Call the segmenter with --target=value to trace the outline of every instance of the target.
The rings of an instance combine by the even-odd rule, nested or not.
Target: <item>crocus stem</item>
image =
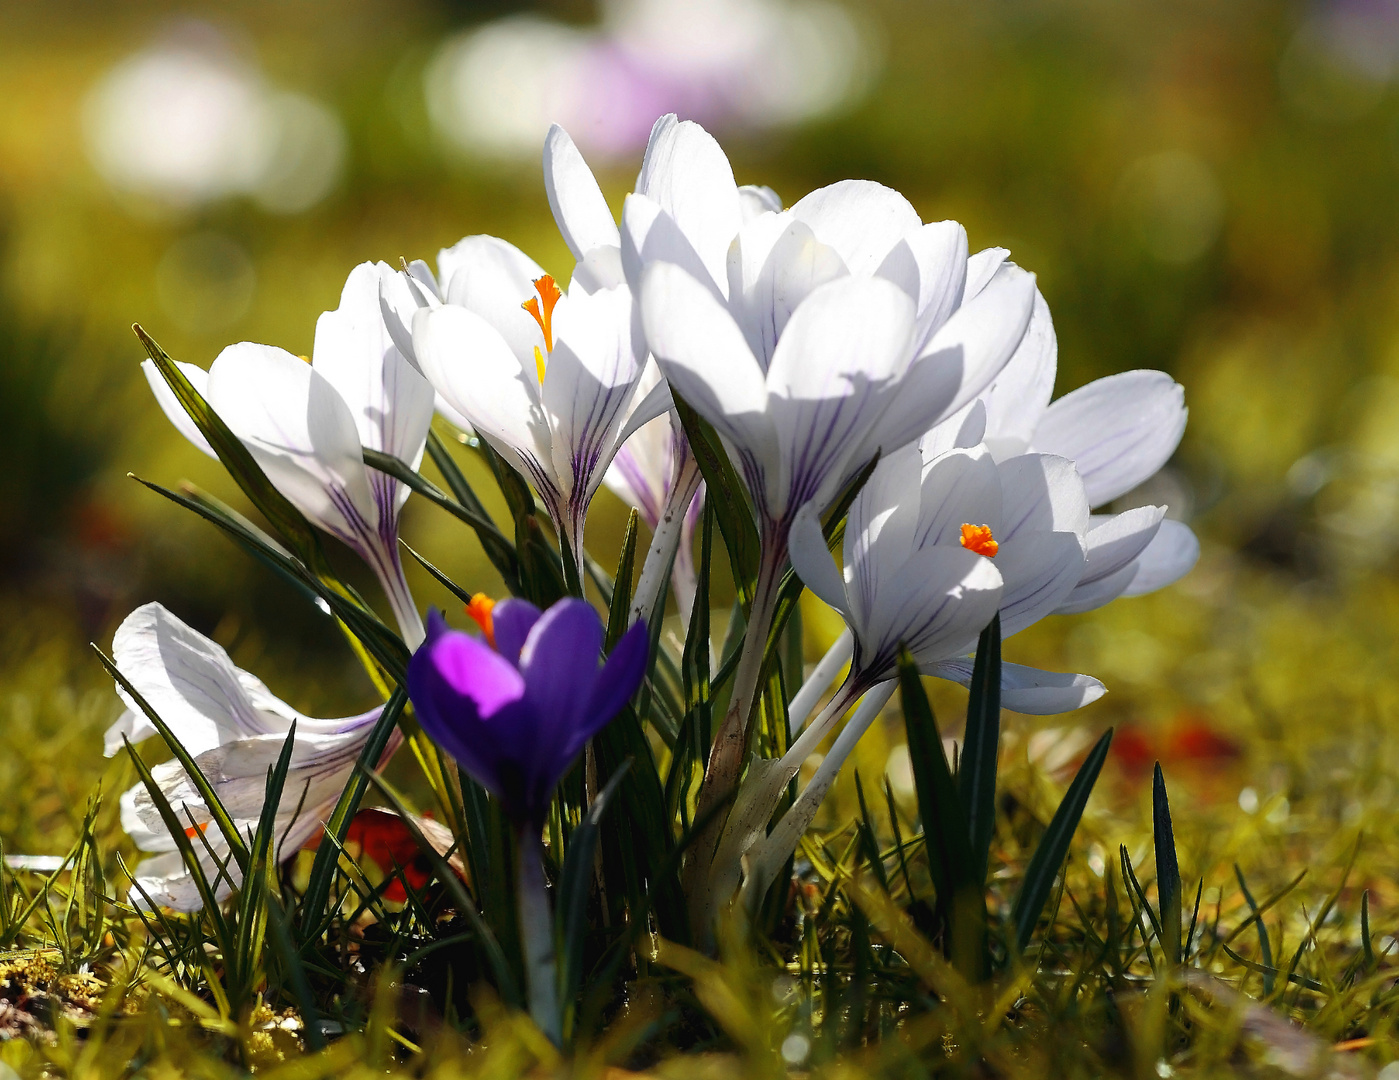
[[[562,1046],[562,1022],[557,981],[553,918],[544,875],[541,828],[532,824],[517,829],[517,907],[520,933],[523,946],[531,1018],[555,1046]]]
[[[814,668],[811,674],[802,684],[789,703],[788,712],[790,734],[793,738],[802,730],[811,711],[853,654],[853,636],[848,629],[843,631]]]
[[[876,687],[865,695],[854,715],[837,737],[809,782],[769,835],[758,841],[748,852],[748,875],[743,884],[744,904],[755,905],[780,867],[794,851],[848,757],[890,698],[897,683],[891,680]],[[782,760],[791,768],[783,775],[793,775],[806,757],[798,758],[790,751]]]
[[[676,561],[688,511],[702,478],[696,458],[690,456],[685,459],[654,532],[643,566],[629,615],[628,626],[642,619],[650,625],[655,615],[665,578]],[[682,615],[688,623],[688,612],[682,610]]]

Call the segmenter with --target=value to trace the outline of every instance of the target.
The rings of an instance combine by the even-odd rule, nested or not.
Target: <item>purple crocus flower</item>
[[[634,623],[599,668],[603,631],[597,612],[582,599],[563,598],[543,613],[528,602],[514,598],[494,605],[478,596],[467,610],[484,630],[484,640],[448,628],[438,611],[430,614],[426,640],[409,662],[409,693],[422,728],[500,802],[513,823],[517,853],[516,896],[532,1018],[556,1046],[562,1044],[562,1016],[553,941],[553,922],[544,874],[541,833],[554,789],[586,743],[621,711],[644,677],[649,639],[644,622]]]
[[[602,666],[598,666],[604,632],[596,611],[582,600],[567,597],[543,612],[525,600],[509,599],[495,605],[489,619],[492,641],[449,629],[438,612],[431,613],[426,640],[410,661],[408,676],[410,696],[423,729],[500,802],[513,821],[539,830],[546,818],[552,791],[589,739],[618,714],[644,678],[648,650],[647,629],[640,622],[624,635]]]

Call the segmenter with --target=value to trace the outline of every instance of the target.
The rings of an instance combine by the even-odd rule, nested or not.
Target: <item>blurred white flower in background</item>
[[[117,64],[92,90],[86,103],[85,124],[88,152],[95,167],[113,189],[168,208],[185,209],[232,196],[248,196],[270,213],[301,213],[324,197],[339,177],[345,154],[345,131],[336,113],[304,94],[278,89],[212,25],[187,21],[154,43]]]
[[[529,15],[503,19],[446,40],[424,73],[427,108],[435,130],[444,141],[462,151],[501,158],[532,157],[551,122],[566,127],[584,152],[595,158],[623,157],[644,146],[656,115],[672,111],[714,126],[729,124],[760,129],[797,123],[828,113],[854,100],[869,86],[875,65],[869,33],[846,9],[828,0],[601,0],[602,21],[593,28],[575,28]]]

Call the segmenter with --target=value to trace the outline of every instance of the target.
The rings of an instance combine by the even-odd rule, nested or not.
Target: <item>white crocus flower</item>
[[[278,761],[293,722],[297,725],[291,763],[276,816],[277,859],[287,859],[318,832],[340,795],[383,707],[342,719],[316,719],[304,716],[273,695],[259,679],[235,666],[223,648],[186,625],[158,603],[141,606],[124,620],[114,636],[113,656],[119,670],[168,727],[207,778],[241,834],[250,838],[262,813],[268,769]],[[149,903],[182,911],[199,910],[203,901],[146,787],[140,783],[121,796],[122,825],[141,850],[158,854],[137,866],[130,900],[141,907]],[[170,760],[152,769],[161,791],[183,824],[220,901],[242,883],[224,837],[179,762]],[[106,733],[105,750],[109,757],[121,749],[123,735],[135,744],[157,732],[120,684],[117,689],[128,710]],[[395,733],[384,755],[390,756],[400,737]]]
[[[510,244],[491,236],[467,237],[452,249],[457,261],[442,304],[427,303],[412,314],[413,347],[419,367],[443,399],[536,488],[580,567],[586,512],[618,447],[644,422],[660,414],[669,400],[663,388],[648,395],[640,388],[647,355],[631,293],[624,283],[592,286],[577,273],[567,294],[530,258]]]
[[[784,757],[761,772],[745,803],[745,821],[725,839],[734,851],[715,863],[726,896],[737,883],[737,854],[747,854],[747,890],[763,889],[796,845],[850,752],[891,695],[900,647],[908,649],[923,673],[968,684],[972,673],[970,654],[983,628],[999,610],[1003,636],[1011,636],[1054,611],[1083,576],[1089,513],[1084,486],[1070,461],[1049,454],[1021,454],[998,465],[985,445],[930,454],[927,440],[922,448],[911,445],[884,458],[852,506],[845,536],[843,574],[831,561],[813,505],[801,508],[791,533],[793,567],[815,594],[842,614],[854,639],[850,675],[816,719],[795,739]],[[1001,700],[1006,708],[1037,714],[1067,712],[1097,699],[1105,690],[1097,679],[1002,663]],[[860,708],[822,760],[817,772],[770,835],[764,829],[783,787],[852,705],[864,696]]]
[[[1007,263],[975,295],[965,298],[968,266],[965,231],[953,221],[924,225],[905,197],[879,184],[849,180],[818,190],[781,212],[770,192],[740,191],[720,147],[702,128],[669,116],[657,121],[637,188],[623,206],[622,265],[640,294],[647,341],[672,389],[717,429],[751,496],[763,550],[745,650],[735,677],[730,711],[711,759],[710,794],[726,789],[738,774],[746,715],[756,690],[759,662],[787,553],[787,534],[797,509],[810,501],[821,511],[876,453],[894,451],[980,394],[1016,350],[1028,326],[1034,294],[1033,277]]]
[[[1050,313],[1042,296],[1037,295],[1034,314],[1022,345],[980,398],[980,403],[947,420],[932,437],[950,445],[970,445],[983,440],[999,462],[1030,451],[1055,454],[1074,461],[1087,489],[1090,507],[1099,508],[1138,487],[1162,469],[1178,446],[1188,420],[1183,388],[1164,372],[1139,369],[1101,378],[1051,402],[1057,367],[1057,342]],[[1086,540],[1088,556],[1083,579],[1058,609],[1061,614],[1088,611],[1121,596],[1143,595],[1175,582],[1192,568],[1199,557],[1199,542],[1186,524],[1165,518],[1166,507],[1142,506],[1116,515],[1094,514]],[[1007,252],[992,248],[973,257],[968,282],[989,280],[1005,262]]]
[[[422,458],[433,405],[432,388],[394,346],[379,311],[380,278],[389,268],[365,262],[350,272],[337,309],[319,316],[311,364],[280,348],[246,342],[224,348],[208,372],[182,363],[181,370],[253,456],[274,486],[316,525],[351,547],[374,571],[384,589],[407,645],[415,649],[424,637],[423,623],[405,581],[398,548],[398,519],[409,490],[398,481],[363,464],[363,448],[382,451],[417,467]],[[149,360],[143,366],[158,401],[175,426],[205,453],[213,453]]]

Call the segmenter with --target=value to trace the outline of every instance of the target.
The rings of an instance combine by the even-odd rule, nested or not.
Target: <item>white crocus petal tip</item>
[[[1188,413],[1184,400],[1184,388],[1167,373],[1146,369],[1124,372],[1092,382],[1051,403],[1038,424],[1032,448],[1074,459],[1083,477],[1093,506],[1100,506],[1132,490],[1155,474],[1171,457],[1184,434]]]
[[[616,247],[620,245],[620,234],[594,175],[569,135],[559,124],[553,124],[546,137],[543,152],[543,167],[546,191],[550,207],[561,234],[575,259],[581,262],[590,251],[601,246]]]
[[[194,446],[207,455],[217,459],[217,454],[181,404],[153,361],[149,359],[142,362],[141,367],[158,405],[175,428]],[[177,367],[200,395],[206,397],[208,372],[194,365],[176,362]]]
[[[822,531],[818,509],[811,501],[801,507],[794,516],[789,537],[789,555],[794,570],[805,585],[821,600],[848,618],[850,614],[845,585],[840,572],[836,567]]]
[[[1137,570],[1130,584],[1122,591],[1124,596],[1144,595],[1172,584],[1186,575],[1197,563],[1200,553],[1199,540],[1187,524],[1166,518],[1150,542],[1136,560]]]
[[[1089,704],[1106,694],[1106,687],[1096,678],[1081,674],[1052,672],[1018,664],[1002,662],[1001,703],[1004,708],[1030,715],[1050,715],[1072,711]],[[923,667],[924,673],[969,686],[974,668],[974,657],[966,656],[940,662]]]

